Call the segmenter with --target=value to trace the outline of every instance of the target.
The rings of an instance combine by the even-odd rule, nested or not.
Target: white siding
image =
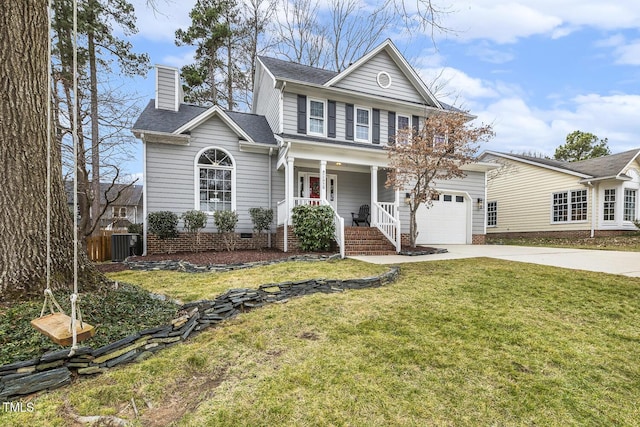
[[[196,191],[194,177],[195,158],[198,152],[207,147],[219,147],[228,151],[234,158],[236,169],[236,210],[239,215],[237,232],[252,232],[252,224],[248,211],[252,207],[268,207],[268,155],[243,152],[239,151],[238,136],[232,131],[217,117],[213,117],[194,130],[191,135],[191,143],[188,147],[164,144],[147,144],[147,168],[146,185],[148,208],[149,212],[168,210],[180,215],[184,212],[195,208]],[[275,203],[284,197],[284,183],[283,174],[272,170],[274,194],[273,205],[275,216]],[[213,219],[209,218],[206,231],[215,231]],[[275,170],[275,155],[272,161]]]
[[[274,82],[270,75],[266,72],[260,63],[258,63],[254,94],[254,104],[253,113],[265,116],[274,134],[279,132],[280,108],[280,91],[274,87]]]
[[[586,230],[591,229],[592,199],[592,193],[589,188],[579,183],[579,177],[523,163],[500,158],[499,162],[504,165],[501,169],[489,172],[487,186],[487,202],[497,201],[497,227],[487,227],[487,233]],[[552,202],[553,192],[587,189],[587,221],[552,223]],[[484,161],[495,161],[495,158],[486,157]]]
[[[385,51],[382,51],[338,82],[335,86],[337,87],[364,93],[377,95],[419,103],[427,103],[424,99],[391,58]],[[392,82],[389,88],[383,88],[378,85],[376,80],[378,73],[384,71],[391,75]]]

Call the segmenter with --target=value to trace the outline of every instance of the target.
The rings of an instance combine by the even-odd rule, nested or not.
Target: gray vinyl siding
[[[283,133],[297,134],[297,94],[293,93],[285,92],[283,99]]]
[[[385,51],[381,51],[366,63],[362,65],[336,84],[335,86],[341,88],[369,94],[384,96],[395,99],[399,99],[419,103],[424,103],[426,102],[410,81],[403,74],[392,59]],[[389,88],[383,88],[378,85],[376,79],[379,72],[384,71],[391,75],[392,82]]]
[[[254,99],[255,103],[253,113],[265,116],[268,123],[274,133],[279,133],[279,107],[280,91],[274,87],[274,82],[273,80],[260,64],[258,66],[257,79],[255,83]]]
[[[236,232],[251,232],[253,227],[248,211],[251,207],[268,207],[268,155],[243,152],[239,151],[238,136],[217,117],[213,117],[192,131],[190,146],[180,146],[165,144],[147,144],[147,173],[146,180],[147,202],[149,212],[168,210],[180,215],[184,212],[195,208],[196,191],[194,177],[195,157],[202,149],[210,147],[219,147],[229,152],[235,161],[236,171],[236,211],[239,216]],[[275,171],[276,156],[272,160],[273,185],[274,189],[284,195],[284,175]],[[209,218],[205,231],[216,231],[212,217]],[[275,216],[275,207],[278,197],[272,199]],[[182,228],[182,221],[178,226]]]
[[[158,88],[157,99],[157,104],[159,109],[165,109],[175,111],[176,105],[176,78],[177,78],[175,70],[159,67],[157,69]]]

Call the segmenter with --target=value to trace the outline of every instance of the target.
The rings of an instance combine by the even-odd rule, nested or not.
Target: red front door
[[[309,195],[310,198],[320,198],[320,181],[319,177],[309,177],[310,194]]]

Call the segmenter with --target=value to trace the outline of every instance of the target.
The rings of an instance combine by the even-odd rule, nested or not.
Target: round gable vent
[[[377,82],[377,83],[381,88],[385,88],[385,89],[390,87],[392,82],[391,77],[387,72],[383,71],[378,73],[376,78]]]

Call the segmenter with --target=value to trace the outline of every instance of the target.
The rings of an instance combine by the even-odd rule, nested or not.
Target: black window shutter
[[[328,103],[328,137],[332,138],[336,138],[336,101],[329,100]]]
[[[420,120],[419,116],[413,115],[412,118],[412,127],[416,133],[417,132],[419,131],[419,124]]]
[[[372,143],[377,144],[381,143],[380,142],[380,110],[378,109],[372,109],[372,120],[373,126],[372,139]]]
[[[305,95],[298,95],[297,101],[298,105],[297,120],[297,132],[301,134],[307,134],[307,113],[306,115],[307,100]]]
[[[389,143],[394,143],[395,141],[396,127],[396,116],[395,112],[388,112],[388,133]]]
[[[346,132],[345,138],[348,140],[354,140],[354,104],[345,104],[346,110],[345,108],[346,120]]]

